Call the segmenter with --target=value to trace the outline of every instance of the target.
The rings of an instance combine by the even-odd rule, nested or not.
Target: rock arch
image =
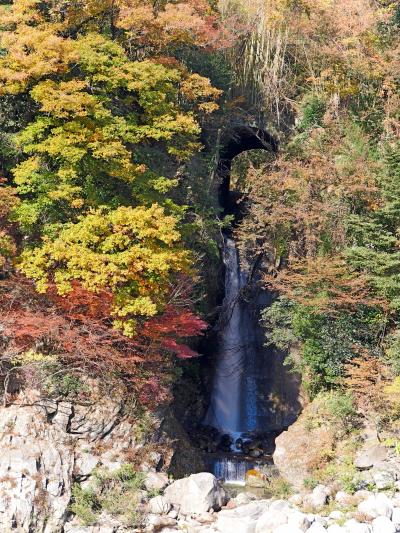
[[[226,213],[235,213],[236,209],[236,199],[230,193],[230,177],[232,164],[232,160],[241,153],[249,150],[260,149],[274,152],[278,152],[278,143],[274,137],[265,130],[259,127],[247,125],[249,126],[239,126],[231,130],[229,136],[222,144],[219,154],[219,161],[217,169],[217,173],[221,181],[219,192],[219,201]]]

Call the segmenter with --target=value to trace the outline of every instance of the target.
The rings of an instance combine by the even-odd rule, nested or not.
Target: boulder
[[[346,521],[345,525],[344,523],[346,533],[371,533],[371,527],[367,524],[358,522],[357,520],[353,519]],[[379,532],[382,533],[384,532]]]
[[[356,502],[359,503],[367,499],[374,494],[370,491],[363,489],[355,492],[354,495],[353,495]]]
[[[303,502],[303,497],[299,494],[294,494],[288,498],[289,503],[290,503],[296,506],[301,506]]]
[[[177,525],[177,521],[169,517],[165,516],[153,515],[149,515],[147,518],[147,523],[150,527],[152,531],[157,530],[163,530],[163,528],[166,528],[173,527]]]
[[[387,496],[383,494],[379,494],[368,497],[368,499],[360,503],[358,506],[358,511],[372,518],[375,518],[379,516],[385,516],[391,518],[393,511],[393,504]]]
[[[206,513],[202,513],[202,514],[196,517],[197,521],[201,524],[210,524],[216,521],[216,514]]]
[[[383,446],[379,444],[371,444],[362,448],[358,453],[355,459],[354,464],[358,469],[363,470],[371,468],[379,464],[386,459],[387,455],[387,449]]]
[[[330,533],[347,533],[345,529],[341,526],[337,524],[333,524],[327,528],[327,532]]]
[[[390,472],[388,471],[380,470],[372,473],[373,478],[375,485],[378,490],[383,490],[390,489],[394,487],[395,479],[394,475]]]
[[[393,510],[392,516],[391,519],[393,523],[399,526],[400,526],[400,508],[396,507]]]
[[[186,478],[181,479],[174,482],[166,488],[164,495],[167,500],[184,514],[199,514],[207,512],[211,509],[219,509],[227,502],[226,493],[214,475],[205,472],[203,473],[193,474]]]
[[[311,526],[307,531],[307,533],[326,533],[326,530],[324,526],[323,525],[316,522],[311,525]]]
[[[380,516],[380,517],[375,518],[372,523],[372,529],[373,533],[396,533],[396,527],[392,521],[388,518],[384,516]]]
[[[148,503],[148,505],[150,513],[160,515],[164,514],[168,514],[171,509],[171,505],[169,501],[163,496],[158,496],[151,498]]]
[[[303,533],[304,530],[294,527],[290,525],[282,525],[275,529],[274,533]]]
[[[322,516],[316,515],[315,518],[314,522],[319,524],[325,527],[328,525],[328,522],[326,518]]]
[[[234,531],[237,533],[254,533],[255,531],[257,520],[254,516],[242,515],[237,514],[232,511],[222,511],[218,514],[218,518],[216,524],[217,530],[223,533],[230,533]]]
[[[157,490],[161,491],[168,485],[169,481],[167,475],[163,473],[152,472],[148,472],[145,478],[144,483],[146,490],[151,491],[157,491]]]
[[[232,510],[224,510],[219,513],[216,524],[217,529],[223,533],[232,533],[233,531],[236,533],[254,533],[255,531],[257,521],[262,514],[266,510],[269,505],[269,501],[262,501],[260,502],[254,502],[237,508]]]
[[[273,456],[274,463],[278,469],[281,476],[285,479],[295,488],[299,490],[303,490],[305,479],[312,477],[315,466],[321,463],[323,459],[323,455],[326,451],[334,447],[336,432],[332,427],[325,425],[318,426],[310,428],[309,420],[313,413],[318,410],[318,403],[315,399],[313,403],[308,405],[295,423],[290,426],[288,430],[280,434],[276,439],[276,447]]]
[[[307,531],[307,529],[311,526],[311,522],[306,514],[296,510],[292,510],[288,516],[288,526],[292,527],[295,531],[297,529],[303,532]]]
[[[257,498],[254,494],[247,492],[240,492],[233,500],[237,506],[244,505],[245,505],[255,500],[257,500]]]
[[[304,505],[309,506],[314,510],[320,510],[327,504],[330,494],[330,490],[326,486],[322,485],[317,485],[313,490],[311,494],[306,495],[304,498]]]
[[[356,503],[356,499],[354,496],[347,493],[343,491],[338,491],[335,496],[335,500],[339,505],[346,506],[350,506],[355,504]],[[361,498],[360,500],[357,501],[361,501]]]
[[[286,501],[282,500],[277,500],[271,504],[269,510],[262,514],[258,520],[255,529],[256,533],[274,533],[276,529],[280,526],[288,524],[289,515],[293,508]]]

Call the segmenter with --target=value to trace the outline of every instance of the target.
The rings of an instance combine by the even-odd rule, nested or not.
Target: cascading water
[[[247,274],[241,271],[236,244],[231,238],[226,238],[224,243],[223,258],[226,269],[225,280],[225,295],[221,320],[221,334],[219,346],[218,361],[214,379],[213,391],[209,408],[206,416],[205,423],[216,428],[222,433],[238,438],[242,433],[257,430],[257,390],[255,381],[254,346],[254,335],[252,329],[252,321],[249,316],[248,310],[241,299],[241,292],[247,283]]]
[[[219,324],[219,342],[213,386],[209,405],[204,424],[217,429],[220,434],[230,436],[233,443],[270,432],[282,430],[294,421],[299,411],[297,379],[286,370],[283,364],[283,355],[273,348],[265,346],[265,337],[259,322],[260,310],[270,304],[270,295],[264,291],[259,291],[254,294],[248,291],[249,275],[241,266],[235,241],[227,236],[224,240],[223,259],[225,266],[225,294]],[[239,454],[240,450],[233,444],[230,453],[224,453],[212,459],[212,469],[215,475],[233,483],[244,483],[246,470],[253,468],[258,461]]]

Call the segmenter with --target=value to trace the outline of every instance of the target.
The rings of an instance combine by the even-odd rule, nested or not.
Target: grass
[[[88,526],[94,524],[103,510],[110,514],[117,517],[127,526],[134,527],[140,525],[142,521],[142,515],[140,510],[141,496],[140,492],[144,485],[145,474],[141,472],[137,472],[131,464],[126,464],[121,466],[118,470],[111,472],[105,469],[96,469],[93,473],[91,485],[84,490],[79,484],[75,484],[72,491],[73,496],[70,510],[76,515],[83,525]]]

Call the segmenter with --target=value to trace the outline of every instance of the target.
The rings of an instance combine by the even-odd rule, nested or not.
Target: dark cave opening
[[[278,143],[274,137],[264,130],[254,126],[242,126],[232,129],[223,144],[219,154],[219,160],[217,170],[217,174],[220,180],[219,195],[219,202],[223,210],[224,215],[233,215],[236,223],[241,217],[241,213],[238,207],[238,201],[241,196],[241,194],[231,190],[230,181],[232,162],[235,157],[246,151],[253,150],[264,150],[276,153],[278,150]]]

